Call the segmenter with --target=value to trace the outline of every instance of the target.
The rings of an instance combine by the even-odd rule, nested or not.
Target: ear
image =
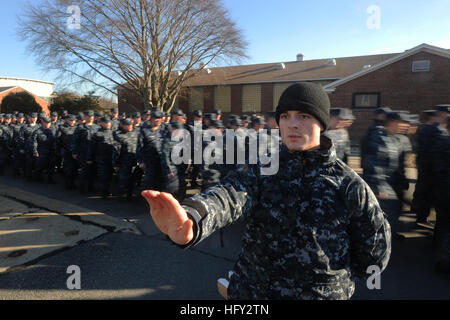
[[[320,131],[321,133],[325,132],[324,126],[320,123],[319,122]]]

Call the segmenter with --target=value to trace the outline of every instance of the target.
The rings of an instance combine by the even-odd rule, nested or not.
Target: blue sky
[[[314,59],[399,52],[409,49],[422,43],[426,43],[450,49],[450,0],[429,0],[425,1],[411,0],[276,0],[223,0],[225,7],[229,9],[231,17],[243,32],[245,38],[249,43],[247,64],[289,61],[295,60],[297,53],[303,53],[306,59]],[[27,0],[0,0],[0,33],[1,37],[0,60],[0,76],[28,78],[50,81],[55,81],[55,74],[45,74],[40,68],[38,61],[27,53],[25,44],[20,42],[16,36],[17,18]],[[368,8],[375,8],[376,11],[367,12]]]

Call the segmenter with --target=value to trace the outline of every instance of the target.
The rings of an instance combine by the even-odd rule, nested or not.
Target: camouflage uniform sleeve
[[[116,133],[118,132],[114,132],[113,135],[115,142],[115,143],[112,156],[112,161],[113,167],[119,167],[119,161],[122,148],[122,140],[119,134]]]
[[[349,156],[351,156],[351,143],[348,132],[347,130],[344,131],[345,145],[344,158],[343,160],[347,165]]]
[[[35,154],[39,151],[37,149],[38,147],[37,134],[39,130],[35,130],[31,137],[31,138],[30,142],[31,140],[32,153]]]
[[[25,142],[24,134],[25,126],[24,126],[19,129],[18,137],[17,142],[19,150],[23,150]]]
[[[442,131],[439,135],[436,136],[436,140],[431,147],[431,153],[435,155],[432,159],[431,171],[431,176],[435,179],[436,183],[443,181],[449,181],[450,176],[448,175],[449,169],[448,159],[450,158],[450,135]],[[440,186],[448,191],[448,185]]]
[[[171,157],[171,152],[174,144],[171,140],[170,138],[165,138],[162,143],[161,146],[161,166],[164,173],[164,177],[167,177],[168,174],[175,173],[175,171],[172,164]]]
[[[385,168],[388,167],[389,161],[387,154],[389,150],[386,141],[383,139],[386,138],[379,133],[372,133],[371,138],[368,140],[365,157],[364,158],[362,164],[364,179],[370,186],[375,194],[385,191],[383,187],[387,184],[388,175],[387,177]]]
[[[79,138],[81,131],[81,127],[77,127],[75,130],[72,138],[71,151],[72,154],[78,154]]]
[[[219,229],[227,226],[237,220],[242,216],[247,216],[254,208],[258,202],[259,195],[258,179],[259,181],[259,171],[256,165],[243,167],[231,173],[218,184],[208,189],[203,193],[195,195],[187,199],[182,203],[183,207],[193,219],[195,221],[194,234],[194,239],[186,245],[181,247],[187,248],[197,244]]]
[[[390,257],[391,251],[391,229],[386,216],[380,207],[378,201],[370,188],[360,177],[355,174],[348,186],[346,192],[346,204],[350,214],[350,226],[349,224],[351,270],[354,277],[360,279],[365,278],[369,275],[366,273],[369,266],[376,265],[383,271],[386,267]]]
[[[13,150],[14,145],[13,136],[13,132],[14,134],[12,127],[9,127],[7,131],[7,137],[8,141],[7,145],[8,149]]]
[[[92,137],[91,143],[88,146],[88,161],[94,161],[96,155],[97,141],[97,133],[94,133]]]
[[[144,163],[144,131],[146,130],[141,130],[141,131],[138,136],[138,139],[136,151],[136,155],[137,163],[141,163],[140,164]]]
[[[405,135],[400,135],[399,146],[400,153],[399,158],[399,166],[396,172],[395,171],[396,182],[402,189],[407,190],[409,187],[409,181],[406,176],[406,166],[405,162],[408,154],[412,152],[412,147],[410,139]]]

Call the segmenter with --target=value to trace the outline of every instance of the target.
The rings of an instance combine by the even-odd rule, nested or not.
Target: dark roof
[[[398,55],[398,52],[393,54],[385,54],[351,57],[335,58],[336,66],[329,63],[331,59],[322,59],[261,64],[211,68],[206,68],[199,74],[187,80],[183,85],[187,86],[212,85],[250,83],[277,82],[282,82],[308,80],[335,80],[340,79],[362,70],[365,65],[374,65]]]
[[[12,86],[8,87],[0,87],[0,93],[6,91],[11,90],[9,89],[15,88],[15,86]]]
[[[419,52],[427,52],[433,54],[437,54],[446,58],[450,58],[450,51],[445,49],[433,46],[424,43],[411,49],[407,50],[400,54],[393,55],[393,56],[369,68],[364,69],[357,72],[349,75],[325,86],[325,90],[332,92],[337,87],[347,82],[355,79],[377,70],[391,64],[413,55]]]

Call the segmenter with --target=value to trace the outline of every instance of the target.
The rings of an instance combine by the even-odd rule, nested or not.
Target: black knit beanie
[[[325,131],[328,127],[330,116],[330,101],[328,95],[322,87],[322,86],[314,83],[306,82],[300,82],[291,85],[281,95],[276,111],[276,120],[278,125],[281,113],[292,110],[300,111],[314,116],[323,126]]]

